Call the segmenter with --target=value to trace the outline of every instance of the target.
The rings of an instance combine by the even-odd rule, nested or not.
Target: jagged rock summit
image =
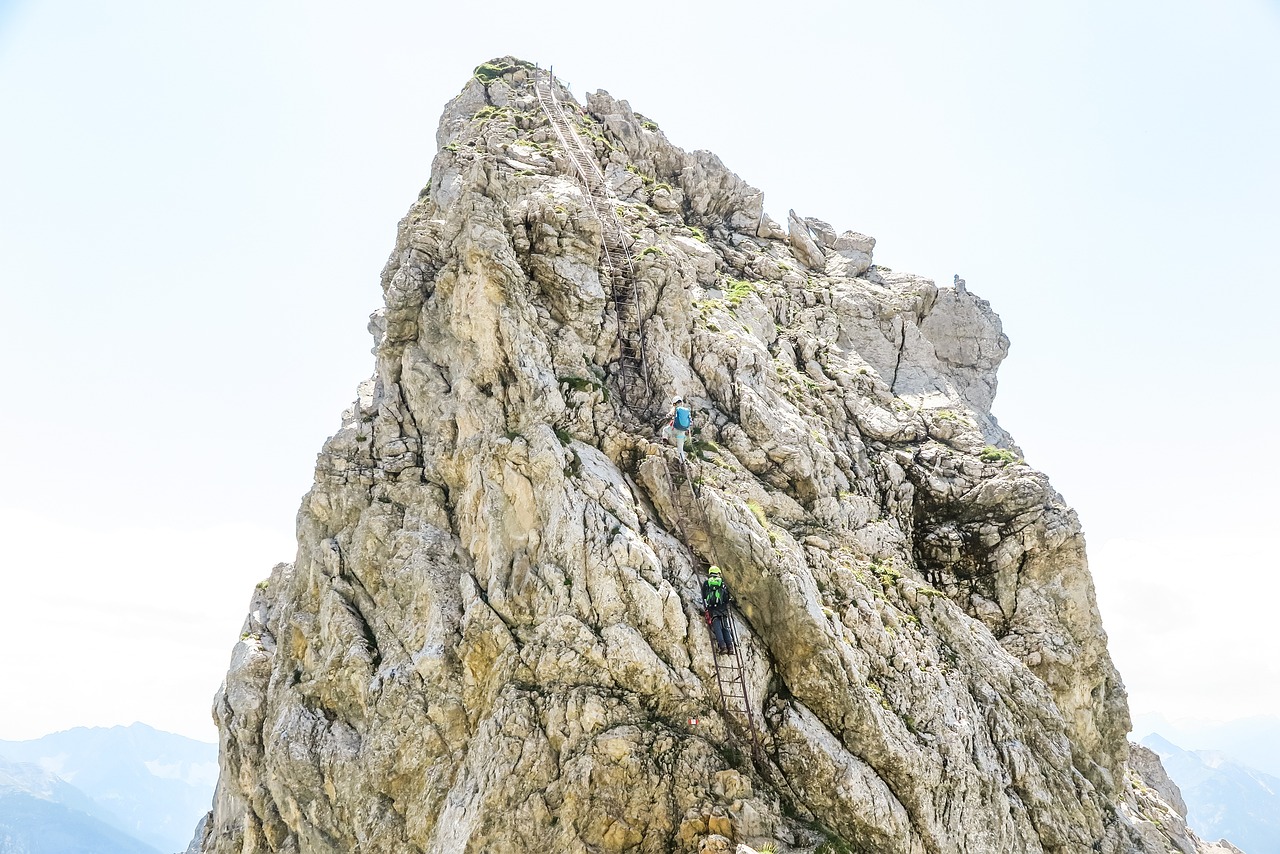
[[[1127,770],[1125,691],[1107,653],[1077,517],[989,414],[1007,341],[990,305],[968,292],[873,264],[874,239],[791,213],[784,228],[764,215],[763,196],[707,152],[675,148],[654,122],[600,91],[580,106],[563,86],[526,63],[506,57],[481,66],[441,117],[430,183],[402,221],[382,280],[386,304],[371,320],[377,369],[322,452],[298,517],[298,555],[259,588],[214,711],[221,733],[221,783],[201,847],[204,852],[691,852],[743,845],[805,852],[1158,852],[1195,838],[1166,830],[1174,811]],[[714,657],[699,598],[700,567],[719,564],[735,596],[748,716],[726,710],[720,696],[726,657]],[[653,430],[673,392],[694,402],[697,429],[685,468]]]

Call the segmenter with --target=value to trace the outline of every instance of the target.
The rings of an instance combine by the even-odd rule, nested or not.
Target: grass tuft
[[[754,293],[755,287],[750,281],[729,279],[725,291],[727,302],[733,307],[737,307],[749,295]]]
[[[982,461],[990,463],[1017,463],[1022,461],[1010,450],[988,445],[982,449],[979,455]]]

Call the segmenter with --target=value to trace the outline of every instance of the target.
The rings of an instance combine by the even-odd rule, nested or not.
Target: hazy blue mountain
[[[157,850],[109,824],[110,817],[86,795],[73,786],[35,765],[0,760],[0,854],[139,854],[158,854]]]
[[[217,776],[217,745],[162,732],[137,722],[129,727],[77,728],[29,741],[14,742],[0,741],[0,756],[19,762],[32,763],[64,780],[86,795],[112,819],[111,823],[164,852],[185,851],[191,837],[192,829],[210,807]]]
[[[1157,753],[1169,775],[1178,786],[1188,807],[1188,823],[1202,839],[1225,838],[1249,854],[1280,854],[1280,779],[1242,764],[1217,751],[1184,750],[1158,734],[1150,734],[1140,742]]]
[[[0,795],[23,794],[47,801],[56,802],[105,820],[110,818],[103,814],[103,810],[81,791],[55,775],[34,764],[11,762],[0,756]]]
[[[1158,733],[1172,742],[1196,750],[1217,750],[1234,757],[1247,757],[1250,766],[1273,776],[1280,777],[1280,716],[1274,715],[1249,717],[1225,722],[1206,722],[1183,720],[1172,722],[1157,714],[1135,715],[1133,733],[1136,741],[1152,733]]]

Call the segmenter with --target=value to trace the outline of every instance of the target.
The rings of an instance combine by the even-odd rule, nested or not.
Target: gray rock
[[[471,82],[445,110],[431,185],[402,221],[382,279],[388,307],[375,323],[375,372],[324,447],[298,517],[298,555],[257,592],[214,712],[221,734],[222,777],[204,852],[706,851],[772,844],[809,852],[832,837],[859,851],[1162,852],[1173,842],[1130,816],[1168,806],[1152,788],[1139,805],[1127,763],[1129,718],[1123,685],[1108,655],[1076,516],[989,416],[996,370],[1008,347],[995,314],[978,298],[875,267],[850,275],[875,246],[870,239],[790,214],[788,245],[767,234],[760,195],[710,153],[680,151],[622,102],[598,91],[574,117],[617,188],[641,184],[617,213],[630,234],[655,400],[677,391],[697,404],[700,511],[691,519],[673,490],[651,420],[623,410],[614,377],[618,320],[596,265],[602,235],[588,199],[565,178],[512,167],[507,139],[551,140],[518,62],[496,82]],[[720,709],[714,659],[699,600],[699,561],[719,563],[737,599],[747,695],[764,749],[758,765]]]
[[[1130,765],[1143,781],[1147,785],[1154,789],[1166,803],[1173,807],[1179,816],[1185,819],[1187,814],[1187,806],[1177,785],[1167,774],[1159,757],[1154,751],[1140,744],[1130,743]]]
[[[180,854],[199,854],[203,846],[210,814],[201,817],[195,828],[191,842],[185,850]]]
[[[834,242],[832,248],[838,252],[851,251],[871,255],[876,243],[875,238],[851,231],[844,231]]]
[[[1168,775],[1157,753],[1140,744],[1130,744],[1131,750],[1120,813],[1143,839],[1146,850],[1174,850],[1188,854],[1229,854],[1240,850],[1225,840],[1210,844],[1202,840],[1186,825],[1187,808],[1179,788]]]
[[[792,250],[798,260],[806,266],[812,269],[822,269],[825,263],[824,255],[818,245],[810,234],[808,225],[798,217],[793,209],[788,215],[788,232]]]
[[[755,234],[759,237],[774,240],[782,240],[787,238],[787,231],[779,224],[766,214],[762,218]]]

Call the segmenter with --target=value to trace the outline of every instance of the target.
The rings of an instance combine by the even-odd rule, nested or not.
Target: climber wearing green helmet
[[[712,565],[708,570],[708,576],[702,585],[702,595],[704,603],[704,614],[710,626],[718,654],[734,654],[732,629],[729,623],[730,618],[729,607],[733,600],[718,566]]]

